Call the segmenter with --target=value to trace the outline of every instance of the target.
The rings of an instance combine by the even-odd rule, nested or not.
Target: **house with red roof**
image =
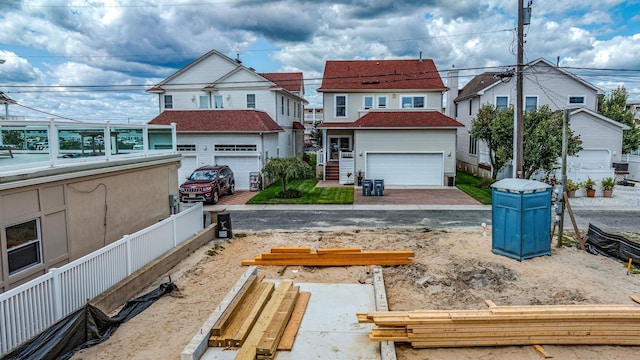
[[[158,96],[159,115],[151,120],[149,124],[176,124],[177,149],[183,156],[179,174],[179,184],[196,168],[205,165],[228,165],[234,171],[237,190],[250,190],[250,172],[260,172],[268,158],[302,156],[304,149],[303,107],[307,102],[304,98],[304,85],[302,72],[282,73],[257,73],[254,69],[244,66],[239,59],[233,59],[215,50],[211,50],[146,91]]]
[[[543,58],[540,58],[523,65],[523,110],[526,112],[547,104],[552,111],[569,110],[569,125],[574,134],[579,136],[582,141],[582,150],[575,156],[567,157],[567,176],[575,182],[584,181],[589,177],[599,181],[606,177],[616,176],[614,164],[621,162],[623,131],[629,128],[625,125],[598,114],[598,98],[604,94],[601,89],[570,72]],[[458,85],[458,70],[450,70],[447,75],[449,88],[447,114],[466,126],[458,131],[457,152],[458,168],[476,174],[490,178],[493,172],[497,172],[497,178],[511,177],[513,172],[511,164],[502,169],[491,169],[488,145],[470,136],[471,125],[479,110],[484,104],[490,104],[500,110],[514,105],[516,101],[516,79],[513,71],[499,72],[485,72],[475,76],[460,89]],[[557,179],[561,176],[559,158],[558,164]],[[533,177],[540,178],[546,175],[541,173]]]
[[[318,163],[324,163],[324,179],[337,180],[344,184],[352,183],[360,176],[366,179],[383,179],[385,186],[453,186],[456,170],[456,131],[463,125],[443,113],[443,94],[447,90],[432,60],[419,58],[411,60],[376,60],[326,61],[322,84],[318,91],[323,94],[324,121],[317,127],[322,130],[324,153]]]

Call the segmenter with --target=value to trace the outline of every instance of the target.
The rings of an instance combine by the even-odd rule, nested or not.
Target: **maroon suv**
[[[185,202],[202,202],[216,204],[221,194],[233,194],[235,191],[235,184],[233,171],[227,165],[217,165],[213,166],[204,166],[197,169],[188,177],[186,182],[179,187],[180,201]]]

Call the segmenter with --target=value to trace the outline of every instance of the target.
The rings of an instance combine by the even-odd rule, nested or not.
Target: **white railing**
[[[83,306],[87,300],[97,296],[173,248],[203,230],[202,204],[198,204],[140,231],[123,238],[96,251],[59,268],[51,269],[48,273],[8,291],[0,295],[0,356],[15,348],[47,328],[57,321]]]
[[[339,156],[339,170],[340,168],[339,177],[339,184],[353,184],[355,175],[354,170],[355,163],[354,160],[354,156],[353,152],[346,152],[340,151]]]

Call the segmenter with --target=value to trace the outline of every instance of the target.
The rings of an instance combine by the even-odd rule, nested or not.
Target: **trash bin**
[[[232,227],[231,222],[230,213],[225,211],[226,212],[221,212],[217,214],[217,230],[216,228],[218,238],[232,238]]]
[[[384,180],[382,179],[375,179],[374,182],[374,195],[377,196],[383,196],[384,184]]]
[[[250,172],[250,191],[260,191],[262,186],[261,175],[259,172]]]
[[[362,183],[362,195],[365,196],[371,196],[372,189],[373,185],[373,183],[372,179],[364,179]]]
[[[521,261],[526,259],[544,255],[550,255],[551,197],[551,185],[530,179],[502,179],[492,185],[492,252],[499,254]]]

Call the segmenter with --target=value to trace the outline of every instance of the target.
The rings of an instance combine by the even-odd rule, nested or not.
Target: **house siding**
[[[355,157],[355,167],[356,171],[361,168],[364,172],[365,164],[364,154],[371,151],[380,152],[438,152],[444,154],[444,171],[445,175],[450,175],[455,174],[455,158],[454,154],[455,150],[456,130],[442,130],[427,129],[423,130],[396,130],[392,131],[378,130],[359,130],[355,131],[355,141],[357,144],[357,153]],[[363,156],[359,156],[362,152]]]
[[[571,127],[575,134],[579,136],[583,142],[583,148],[588,149],[610,149],[613,162],[621,161],[622,144],[620,140],[622,137],[623,130],[615,125],[600,121],[596,121],[594,118],[583,113],[578,113],[571,117]]]
[[[35,219],[40,219],[41,232],[42,263],[38,264],[9,276],[7,260],[6,235],[2,230],[1,252],[0,293],[37,277],[56,267],[77,259],[120,239],[124,236],[154,224],[170,215],[168,195],[177,193],[177,173],[179,156],[175,156],[161,164],[147,165],[141,163],[133,169],[120,170],[108,168],[91,175],[85,175],[59,181],[51,182],[44,178],[37,184],[22,186],[0,191],[0,220],[3,228]]]

